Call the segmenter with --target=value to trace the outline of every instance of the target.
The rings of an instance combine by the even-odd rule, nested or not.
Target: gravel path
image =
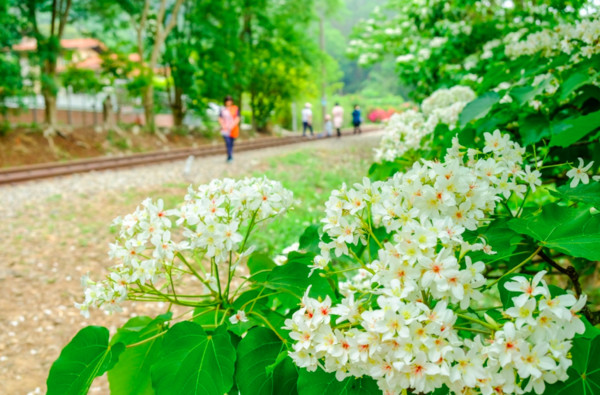
[[[5,186],[0,186],[0,216],[5,217],[13,217],[27,205],[45,200],[58,195],[64,199],[75,197],[83,198],[110,191],[124,191],[130,188],[143,188],[170,183],[199,183],[206,182],[214,178],[239,175],[255,167],[261,159],[312,146],[316,149],[332,147],[339,152],[348,146],[366,143],[367,146],[374,146],[381,136],[381,132],[370,132],[361,135],[345,137],[341,139],[326,139],[264,149],[257,151],[248,151],[236,153],[234,163],[226,163],[221,156],[198,158],[129,168],[77,174]]]
[[[87,173],[9,186],[0,186],[0,214],[4,218],[0,223],[0,371],[0,394],[20,395],[44,393],[46,378],[50,367],[62,348],[78,330],[87,325],[105,325],[113,332],[132,316],[141,314],[156,315],[157,304],[128,303],[123,313],[109,316],[95,310],[89,319],[82,317],[72,305],[81,298],[80,277],[88,271],[97,275],[104,272],[108,262],[106,254],[108,244],[114,237],[107,228],[114,217],[130,211],[138,205],[140,194],[162,195],[171,192],[180,193],[185,184],[206,182],[213,178],[260,173],[276,156],[302,149],[314,150],[322,157],[333,161],[344,154],[350,162],[359,155],[369,157],[381,134],[369,133],[359,136],[345,137],[340,140],[329,139],[236,154],[234,164],[226,164],[223,157],[211,157],[198,159],[193,162],[188,177],[184,175],[185,161],[93,173]],[[95,394],[108,394],[106,378],[97,379],[90,391]]]

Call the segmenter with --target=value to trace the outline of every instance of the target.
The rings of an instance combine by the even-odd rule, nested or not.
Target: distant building
[[[107,51],[106,45],[99,40],[92,38],[78,38],[74,39],[61,39],[61,46],[65,51],[62,53],[57,62],[57,71],[60,72],[71,66],[84,69],[97,70],[101,69],[102,59],[99,55]],[[39,74],[39,65],[30,63],[29,54],[37,51],[37,41],[32,38],[24,38],[21,42],[13,46],[13,50],[19,54],[21,67],[23,75],[26,76],[32,73]]]

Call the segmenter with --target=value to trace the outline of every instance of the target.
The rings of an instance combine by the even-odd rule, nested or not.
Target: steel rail
[[[0,184],[12,184],[46,178],[68,175],[78,173],[130,167],[184,159],[190,156],[199,157],[206,157],[225,153],[225,149],[222,144],[209,144],[193,148],[181,148],[163,151],[158,151],[120,156],[91,158],[58,163],[47,163],[0,169]],[[315,139],[311,140],[300,136],[287,136],[285,137],[269,137],[240,142],[235,147],[236,152],[262,149],[322,139]],[[377,130],[377,128],[362,129],[366,132]],[[342,134],[349,134],[347,131]]]

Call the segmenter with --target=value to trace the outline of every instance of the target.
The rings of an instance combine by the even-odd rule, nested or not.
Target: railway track
[[[93,171],[97,171],[130,167],[184,159],[190,156],[203,157],[225,154],[225,149],[221,143],[214,145],[206,145],[194,148],[186,148],[155,152],[135,154],[119,157],[102,157],[78,160],[61,163],[50,163],[22,166],[0,170],[0,184],[12,184],[40,179]],[[235,145],[235,152],[254,150],[311,141],[301,136],[288,136],[284,137],[271,137],[241,142]],[[376,130],[374,127],[362,131],[368,132]],[[342,134],[349,134],[347,131]]]

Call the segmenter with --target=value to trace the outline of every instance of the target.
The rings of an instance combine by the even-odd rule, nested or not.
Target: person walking
[[[343,124],[344,109],[343,108],[340,104],[336,102],[335,105],[332,110],[333,121],[333,125],[336,130],[337,134],[337,137],[341,137],[341,128]]]
[[[359,105],[355,105],[352,114],[353,123],[354,129],[353,134],[359,133],[360,134],[362,132],[360,127],[361,123],[361,113]]]
[[[323,137],[331,137],[332,135],[332,129],[333,127],[331,117],[329,114],[326,114],[325,117],[325,121]]]
[[[311,137],[313,136],[313,128],[312,124],[313,120],[313,116],[310,103],[306,103],[304,108],[301,113],[303,126],[303,137],[306,136],[306,130],[309,129]]]
[[[223,137],[226,145],[227,153],[227,162],[233,162],[233,148],[235,139],[239,136],[239,127],[240,119],[239,108],[234,104],[231,96],[227,96],[224,100],[224,107],[221,108],[219,116],[219,123],[221,127],[221,134]]]

